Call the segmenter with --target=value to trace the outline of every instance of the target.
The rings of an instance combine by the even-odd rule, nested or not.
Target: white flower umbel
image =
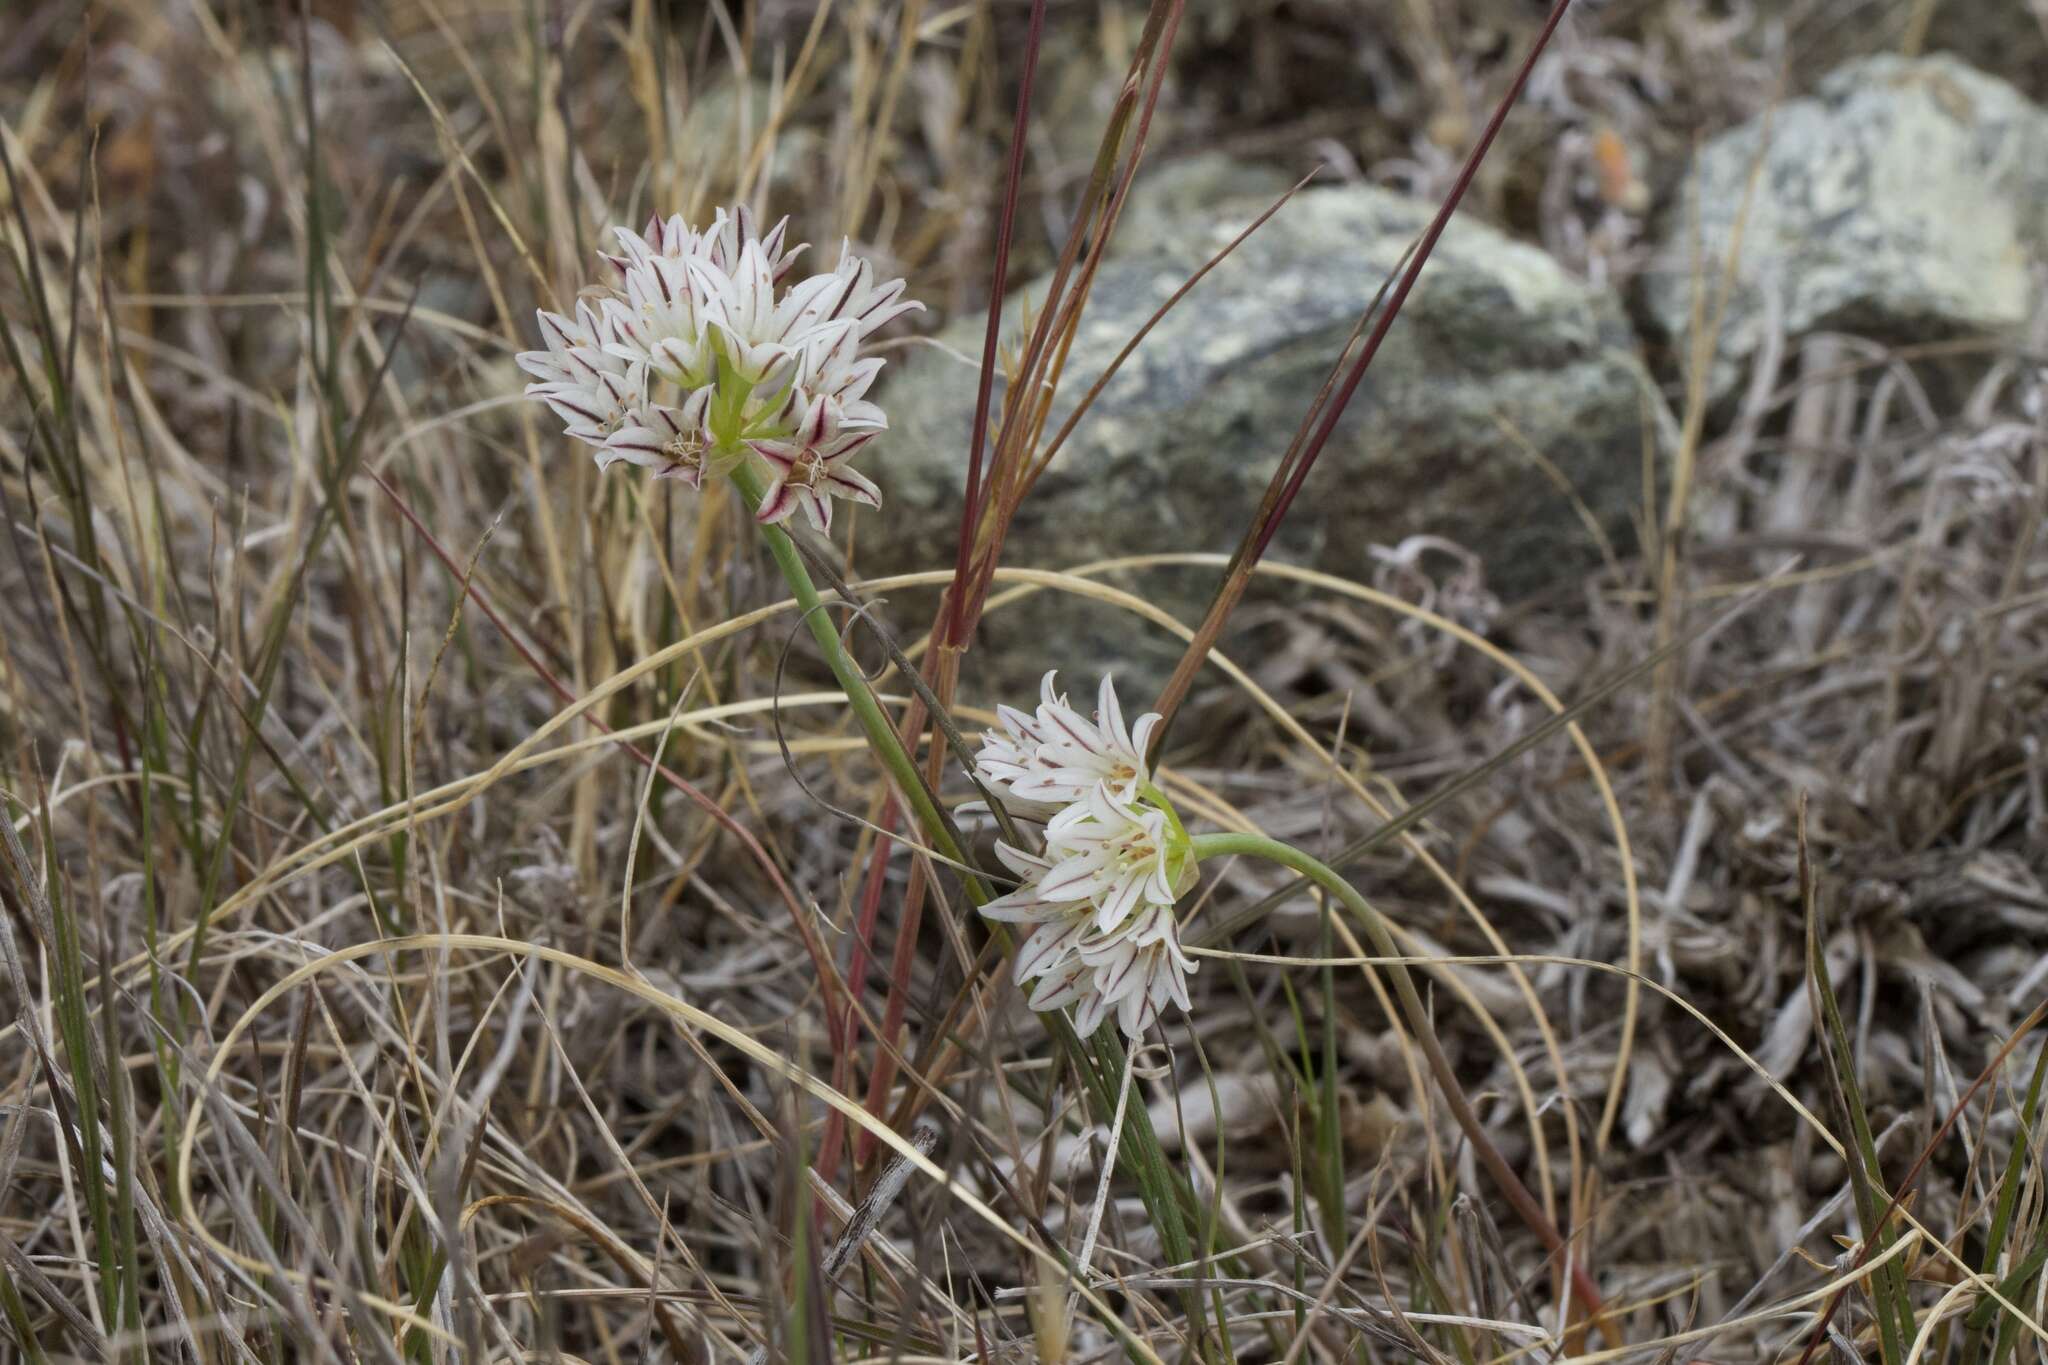
[[[616,274],[610,288],[586,290],[571,317],[543,311],[538,317],[546,349],[521,353],[517,362],[534,378],[527,395],[545,401],[565,423],[566,434],[595,448],[600,469],[623,460],[698,488],[706,471],[731,471],[739,462],[756,461],[761,476],[773,480],[761,520],[781,522],[801,508],[821,531],[829,528],[832,497],[880,505],[876,486],[846,466],[849,458],[887,425],[883,411],[864,397],[884,362],[861,351],[873,332],[921,304],[903,298],[903,280],[876,281],[874,268],[844,245],[835,269],[796,279],[795,265],[804,245],[787,246],[787,219],[761,234],[747,209],[720,210],[700,233],[677,217],[651,220],[641,232],[615,228],[620,250],[604,256]]]
[[[1113,1009],[1124,1032],[1136,1038],[1170,1002],[1188,1008],[1185,978],[1196,968],[1179,943],[1174,903],[1193,881],[1196,862],[1188,836],[1167,798],[1152,781],[1144,750],[1160,717],[1149,714],[1127,729],[1111,683],[1104,678],[1093,723],[1081,717],[1054,690],[1054,674],[1043,679],[1036,715],[1000,707],[1001,728],[987,733],[975,767],[984,781],[1040,808],[1058,803],[1046,825],[1042,855],[999,842],[997,852],[1021,884],[981,908],[987,918],[1034,927],[1017,950],[1013,971],[1020,984],[1035,982],[1027,1001],[1035,1011],[1074,1005],[1076,1029],[1091,1034]]]

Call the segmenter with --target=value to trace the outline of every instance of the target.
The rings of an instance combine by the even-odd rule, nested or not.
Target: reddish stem
[[[929,892],[925,862],[914,863],[911,873],[913,885],[905,899],[903,917],[898,929],[890,966],[888,995],[877,1047],[877,1054],[865,1102],[868,1112],[880,1117],[896,1072],[896,1042],[907,1012],[908,983],[925,902]],[[857,1165],[870,1160],[876,1141],[872,1132],[863,1128],[857,1143]]]
[[[847,975],[847,1000],[839,1033],[845,1044],[835,1050],[832,1080],[833,1089],[846,1092],[860,1025],[856,1005],[865,989],[869,963],[869,951],[879,914],[887,864],[894,840],[883,832],[872,849],[867,874],[864,880]],[[834,1178],[843,1139],[844,1116],[835,1108],[828,1114],[820,1146],[818,1166],[828,1181]],[[877,823],[885,832],[894,830],[900,811],[893,795],[885,804]]]
[[[1009,255],[1023,170],[1029,112],[1046,12],[1046,0],[1034,0],[1030,21],[1005,182],[1003,209],[997,225],[991,291],[968,455],[968,475],[957,548],[955,577],[946,594],[947,618],[939,639],[955,644],[963,639],[968,625],[965,588],[974,535],[980,512],[983,451],[986,443],[1002,307],[1006,291]]]

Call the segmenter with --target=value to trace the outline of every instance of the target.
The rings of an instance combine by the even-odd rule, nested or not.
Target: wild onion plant
[[[615,232],[622,251],[604,256],[616,279],[579,299],[575,317],[540,313],[545,349],[521,353],[518,363],[537,380],[526,389],[564,420],[566,435],[592,448],[600,469],[625,462],[700,489],[706,476],[729,478],[756,519],[867,739],[941,856],[966,867],[965,853],[821,604],[802,557],[782,527],[800,508],[818,531],[829,531],[835,498],[880,508],[882,492],[848,462],[888,426],[885,412],[865,397],[884,362],[861,351],[873,332],[920,305],[903,297],[903,280],[877,282],[871,265],[844,247],[834,270],[791,281],[804,245],[788,245],[786,218],[763,234],[744,207],[720,211],[701,233],[675,217]],[[984,876],[970,880],[970,894],[990,921],[1034,926],[1012,957],[1012,971],[1036,1011],[1071,1009],[1075,1033],[1092,1036],[1111,1018],[1133,1040],[1160,1022],[1168,1004],[1190,1008],[1186,978],[1197,966],[1181,945],[1175,905],[1194,884],[1204,854],[1264,857],[1314,881],[1362,920],[1380,953],[1399,957],[1391,936],[1369,904],[1333,870],[1302,851],[1264,837],[1235,833],[1192,836],[1153,775],[1152,749],[1162,717],[1150,712],[1128,726],[1110,676],[1102,678],[1092,719],[1055,691],[1055,671],[1046,672],[1035,714],[1004,706],[974,761],[980,786],[1011,815],[1043,821],[1037,849],[1004,840],[995,846],[1014,888],[991,899]],[[1529,1194],[1492,1149],[1455,1082],[1405,967],[1393,967],[1401,1002],[1467,1135],[1523,1216],[1547,1227]]]
[[[517,357],[534,380],[526,390],[565,422],[564,434],[592,448],[600,469],[625,462],[699,489],[707,475],[729,477],[754,514],[801,603],[816,604],[816,587],[777,527],[800,509],[817,531],[829,531],[835,498],[880,508],[882,492],[849,461],[887,427],[886,414],[865,396],[884,362],[861,351],[875,330],[922,305],[904,298],[902,279],[877,283],[872,266],[844,247],[835,270],[792,280],[805,244],[788,245],[786,218],[762,234],[746,207],[720,211],[701,233],[677,217],[615,232],[621,251],[604,255],[617,280],[579,300],[574,318],[544,311],[538,315],[545,347]],[[1152,780],[1148,744],[1161,718],[1154,712],[1127,726],[1110,676],[1103,677],[1092,721],[1054,692],[1054,672],[1046,673],[1036,714],[1002,708],[1002,728],[987,735],[975,766],[987,789],[1044,820],[1042,847],[996,846],[1017,887],[980,906],[988,919],[1036,926],[1015,953],[1013,969],[1036,1011],[1072,1006],[1077,1032],[1092,1035],[1113,1012],[1124,1034],[1138,1039],[1170,1003],[1189,1008],[1185,978],[1196,966],[1181,946],[1174,904],[1196,879],[1196,847],[1171,802]],[[920,790],[911,760],[823,615],[811,609],[814,631],[876,751],[908,795]],[[927,818],[927,835],[951,844],[942,822]]]

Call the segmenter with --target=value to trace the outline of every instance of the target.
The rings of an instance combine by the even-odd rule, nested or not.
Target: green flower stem
[[[1565,1260],[1565,1244],[1557,1228],[1492,1143],[1462,1090],[1434,1030],[1409,968],[1400,961],[1386,964],[1410,1029],[1423,1049],[1434,1078],[1478,1158],[1521,1219],[1536,1232],[1561,1267]],[[1238,855],[1263,858],[1297,872],[1331,893],[1362,925],[1377,954],[1394,960],[1403,957],[1384,919],[1347,880],[1323,862],[1291,846],[1258,834],[1221,833],[1197,836],[1191,841],[1196,858]],[[1601,1300],[1582,1268],[1575,1266],[1570,1290],[1583,1308],[1612,1339]]]
[[[905,746],[868,685],[866,677],[846,651],[833,616],[822,608],[823,602],[793,541],[779,525],[760,527],[765,542],[790,587],[812,635],[824,655],[871,747],[936,850],[943,856],[965,867],[968,862]],[[759,471],[745,457],[733,465],[730,476],[750,513],[759,507],[765,490]],[[967,873],[968,894],[977,906],[993,895],[983,879]]]
[[[840,684],[873,752],[885,767],[935,850],[964,868],[971,866],[901,739],[871,691],[864,674],[851,659],[794,542],[778,525],[759,528],[836,680]],[[1192,1207],[1192,1192],[1166,1160],[1143,1105],[1128,1113],[1123,1131],[1124,1156],[1136,1173],[1144,1199],[1159,1226],[1167,1255],[1178,1264],[1195,1259],[1184,1221],[1185,1207]],[[1077,1035],[1062,1012],[1047,1014],[1046,1023],[1076,1066],[1105,1116],[1113,1111],[1125,1057],[1113,1024],[1104,1024],[1090,1044]],[[758,508],[766,490],[759,472],[745,456],[732,461],[729,475],[750,513]],[[982,877],[963,872],[968,897],[977,907],[994,895]],[[1004,924],[989,925],[1007,956],[1015,946]],[[1200,1297],[1193,1297],[1192,1317],[1204,1321]]]

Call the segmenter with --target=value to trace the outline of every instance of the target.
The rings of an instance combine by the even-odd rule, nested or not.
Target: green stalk
[[[2021,1110],[2020,1122],[2008,1166],[2002,1177],[1994,1214],[1989,1226],[1979,1272],[1988,1276],[1995,1274],[2010,1231],[2040,1108],[2044,1077],[2048,1077],[2048,1047],[2044,1047],[2038,1055]],[[1984,1295],[1968,1318],[1965,1344],[1960,1358],[1964,1365],[1974,1365],[1983,1358],[1983,1339],[1999,1309],[1998,1301]]]
[[[966,866],[966,858],[904,744],[869,687],[864,674],[846,652],[833,619],[827,611],[794,542],[779,525],[767,525],[760,528],[766,544],[793,593],[807,625],[871,746],[940,855]],[[750,513],[758,509],[765,489],[758,471],[744,457],[733,465],[729,476]],[[979,877],[968,874],[969,895],[978,906],[992,897],[988,887]]]
[[[1545,1243],[1562,1275],[1567,1253],[1561,1234],[1491,1141],[1458,1082],[1407,966],[1397,960],[1386,964],[1401,1007],[1449,1107],[1477,1157],[1519,1216]],[[1332,894],[1361,924],[1378,955],[1392,959],[1403,957],[1384,919],[1347,880],[1323,862],[1291,846],[1258,834],[1222,833],[1197,836],[1191,842],[1196,859],[1233,855],[1259,857],[1291,869]],[[1607,1336],[1614,1339],[1601,1300],[1582,1268],[1575,1267],[1568,1290]]]
[[[1876,1137],[1856,1078],[1854,1051],[1832,986],[1802,831],[1801,864],[1809,980],[1817,1003],[1817,1023],[1823,1052],[1853,1139],[1845,1156],[1866,1249],[1863,1256],[1881,1255],[1897,1238],[1888,1216],[1896,1200],[1887,1197]],[[1878,1330],[1881,1360],[1887,1365],[1904,1365],[1908,1343],[1914,1339],[1914,1313],[1906,1274],[1897,1262],[1885,1261],[1874,1268],[1865,1286]]]
[[[995,894],[983,878],[974,873],[957,836],[856,663],[851,659],[793,540],[779,525],[764,525],[761,534],[789,586],[813,638],[844,693],[873,753],[883,764],[935,851],[961,868],[967,896],[978,907]],[[1158,1224],[1165,1252],[1177,1265],[1194,1259],[1183,1213],[1194,1206],[1189,1186],[1166,1161],[1142,1104],[1127,1113],[1123,1134],[1124,1158],[1130,1162],[1145,1203]],[[1062,1012],[1046,1015],[1046,1023],[1106,1114],[1115,1109],[1115,1082],[1126,1060],[1114,1026],[1106,1023],[1090,1041],[1079,1038]],[[713,459],[730,460],[729,476],[750,513],[757,510],[766,491],[759,472],[744,452],[723,446]],[[1015,949],[1006,926],[992,923],[991,930],[1007,954]],[[1205,1315],[1200,1295],[1190,1293],[1190,1318],[1201,1325]]]

